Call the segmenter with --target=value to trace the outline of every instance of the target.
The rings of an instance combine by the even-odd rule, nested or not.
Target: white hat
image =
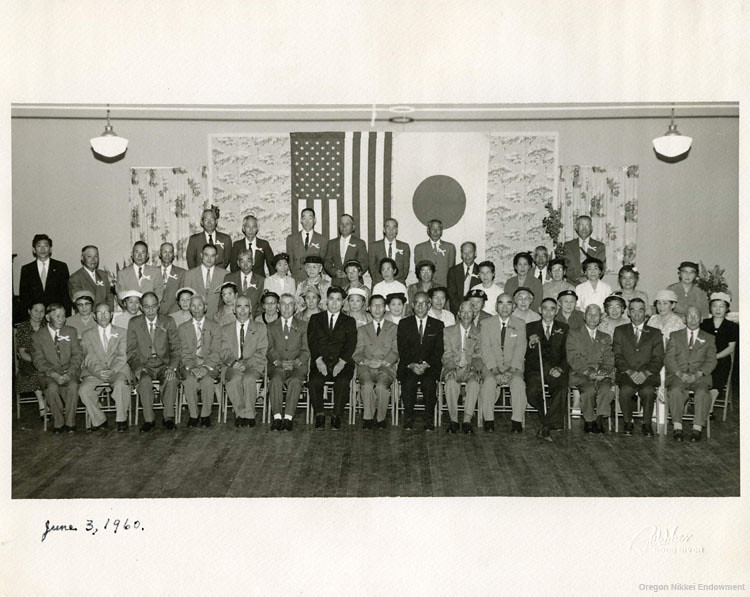
[[[118,296],[118,297],[121,301],[126,299],[130,297],[136,297],[140,299],[142,297],[142,293],[139,292],[135,290],[128,290],[121,292]]]
[[[184,292],[189,292],[193,295],[197,294],[197,293],[193,288],[189,287],[182,287],[176,291],[175,296],[176,299],[179,299],[180,294]]]
[[[670,290],[661,290],[657,292],[655,297],[655,301],[664,300],[674,302],[678,302],[678,298],[674,291]]]
[[[358,288],[350,288],[347,293],[347,297],[353,295],[358,295],[362,297],[365,299],[367,298],[367,294],[364,289]]]
[[[718,300],[722,300],[728,304],[731,304],[731,297],[728,293],[724,292],[715,292],[710,295],[710,301]]]

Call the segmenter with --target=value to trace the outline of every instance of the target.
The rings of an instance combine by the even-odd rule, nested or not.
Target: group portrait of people
[[[225,393],[235,428],[256,427],[259,387],[266,393],[272,431],[292,431],[303,391],[312,407],[314,429],[339,429],[353,389],[362,408],[362,430],[387,429],[389,410],[403,407],[402,429],[435,431],[437,397],[444,396],[449,419],[443,429],[450,434],[494,433],[499,400],[509,399],[509,433],[525,433],[527,414],[536,410],[536,435],[547,442],[564,426],[570,390],[577,391],[586,434],[608,433],[615,400],[619,405],[625,435],[654,436],[652,421],[656,400],[666,399],[675,441],[700,442],[715,402],[728,383],[739,326],[727,318],[732,299],[726,291],[707,295],[696,283],[699,265],[689,260],[678,264],[676,281],[666,280],[652,301],[638,286],[640,273],[632,263],[620,267],[616,289],[605,283],[606,245],[592,238],[591,218],[581,215],[575,222],[576,235],[555,252],[543,245],[514,255],[512,277],[498,282],[493,261],[477,261],[477,244],[468,240],[457,247],[443,239],[443,223],[435,218],[427,224],[425,241],[412,246],[398,238],[398,221],[385,219],[382,239],[368,245],[357,235],[352,216],[340,216],[337,237],[328,239],[317,232],[315,210],[306,207],[300,214],[301,230],[288,235],[284,252],[275,253],[268,242],[258,236],[261,222],[252,214],[244,217],[240,240],[218,230],[215,211],[203,211],[200,232],[190,236],[185,253],[188,269],[175,266],[175,244],[164,241],[153,264],[150,247],[142,240],[132,244],[132,263],[115,274],[100,268],[99,250],[94,244],[81,247],[81,267],[71,274],[66,264],[53,258],[53,239],[41,232],[32,239],[33,260],[21,268],[19,299],[27,319],[15,325],[16,393],[35,393],[41,418],[51,418],[53,433],[76,433],[79,405],[83,404],[91,433],[111,429],[99,398],[106,385],[116,406],[114,429],[128,433],[131,408],[142,410],[141,434],[156,430],[156,410],[161,410],[161,429],[208,428],[218,420],[215,405]],[[690,428],[682,429],[688,401],[694,402]],[[184,402],[190,415],[184,425],[179,415]],[[406,285],[412,267],[418,281]],[[636,434],[634,418],[643,414]]]

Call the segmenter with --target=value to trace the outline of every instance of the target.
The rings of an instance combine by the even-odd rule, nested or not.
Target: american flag
[[[325,236],[332,238],[338,236],[338,218],[345,213],[352,215],[356,227],[355,234],[370,244],[382,236],[383,221],[391,216],[391,186],[392,132],[318,132],[314,133],[291,133],[292,209],[292,230],[299,230],[299,216],[302,209],[309,206],[315,210],[318,220],[316,227]]]

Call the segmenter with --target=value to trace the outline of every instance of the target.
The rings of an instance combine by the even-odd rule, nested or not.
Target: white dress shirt
[[[342,263],[342,267],[345,262],[346,251],[351,239],[351,235],[345,237],[340,237],[340,252]]]
[[[575,290],[578,297],[578,307],[581,311],[585,311],[586,307],[590,304],[596,304],[604,311],[603,303],[606,298],[612,294],[612,288],[606,283],[601,280],[598,281],[596,289],[594,289],[590,281],[586,281],[577,285]]]

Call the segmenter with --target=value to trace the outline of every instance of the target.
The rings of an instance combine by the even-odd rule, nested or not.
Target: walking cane
[[[541,339],[538,339],[537,345],[538,347],[539,360],[540,372],[540,380],[542,393],[543,411],[546,420],[547,411],[545,391],[544,384],[544,374],[542,354],[541,345]]]

